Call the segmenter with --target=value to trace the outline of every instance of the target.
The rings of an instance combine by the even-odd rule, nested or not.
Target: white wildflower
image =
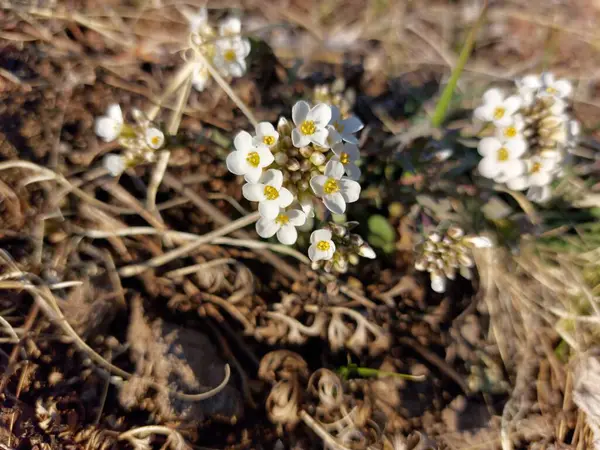
[[[124,159],[120,156],[115,154],[106,154],[103,160],[103,164],[104,166],[112,176],[118,176],[124,171],[125,167],[125,163]]]
[[[234,138],[234,146],[236,150],[230,153],[226,160],[228,170],[237,175],[244,175],[246,180],[251,183],[257,183],[261,177],[263,169],[269,166],[274,161],[274,157],[268,147],[264,145],[254,145],[252,137],[249,133],[242,131]]]
[[[279,134],[272,124],[268,122],[261,122],[255,127],[256,136],[254,139],[255,144],[261,144],[265,145],[270,148],[277,144],[279,138]]]
[[[519,176],[525,171],[525,163],[519,158],[526,151],[526,145],[525,141],[516,139],[505,141],[492,137],[488,137],[481,140],[478,146],[478,151],[483,157],[478,166],[479,173],[486,178],[494,179],[498,182],[503,182]]]
[[[477,108],[474,113],[477,118],[483,121],[492,122],[497,126],[506,126],[510,124],[512,120],[512,116],[518,111],[521,106],[521,98],[518,96],[510,96],[505,99],[501,90],[493,88],[487,91],[483,96],[483,105]]]
[[[280,170],[270,169],[264,175],[259,183],[249,183],[243,186],[243,194],[245,198],[251,201],[259,202],[259,212],[262,217],[273,220],[277,218],[281,208],[285,208],[293,202],[294,198],[290,191],[282,186],[283,182],[283,175]]]
[[[330,211],[336,214],[343,214],[346,209],[346,203],[351,203],[357,201],[360,195],[361,188],[359,183],[344,177],[344,166],[340,162],[331,160],[327,163],[324,175],[318,175],[313,177],[310,181],[311,188],[317,196],[322,198],[325,205]]]
[[[505,126],[499,126],[496,130],[496,135],[499,139],[506,140],[523,140],[523,132],[525,128],[525,123],[523,119],[520,115],[514,115],[511,119]]]
[[[210,74],[204,62],[200,61],[201,62],[197,62],[192,74],[192,85],[196,90],[200,92],[205,89],[206,84],[210,78]]]
[[[263,238],[269,238],[276,234],[280,243],[287,245],[292,245],[296,242],[298,234],[296,228],[305,224],[306,220],[306,216],[302,211],[296,210],[292,210],[286,211],[282,209],[277,216],[273,219],[261,217],[256,224],[256,232]]]
[[[107,110],[106,115],[98,118],[95,123],[95,132],[100,138],[106,142],[112,141],[118,138],[123,128],[124,122],[122,112],[120,106],[117,104],[111,104]]]
[[[332,239],[332,233],[328,230],[321,229],[315,231],[311,234],[310,241],[311,245],[308,250],[309,258],[314,262],[322,260],[328,260],[332,259],[334,252],[335,254],[336,247]]]
[[[216,45],[216,53],[214,59],[214,64],[222,75],[226,76],[239,77],[243,76],[247,69],[246,58],[250,52],[250,44],[247,39],[231,38],[219,40]]]
[[[556,80],[552,73],[545,73],[541,75],[541,80],[540,95],[549,95],[558,98],[563,99],[569,97],[571,94],[573,89],[572,84],[568,81],[564,79]]]
[[[148,127],[145,131],[144,135],[146,143],[151,149],[156,150],[162,147],[164,143],[164,134],[159,129],[152,127]]]
[[[232,16],[223,20],[219,25],[219,32],[220,36],[239,36],[241,33],[241,21],[238,17]]]
[[[326,128],[331,119],[331,109],[328,105],[322,104],[318,104],[311,109],[308,103],[304,101],[299,101],[293,106],[292,113],[292,117],[293,121],[296,126],[292,131],[292,142],[295,147],[304,147],[312,143],[322,147],[328,147],[327,139],[328,135],[328,131]]]
[[[332,160],[340,162],[344,166],[345,174],[352,180],[359,180],[362,171],[357,167],[355,163],[360,157],[360,153],[358,147],[354,144],[348,143],[344,144],[340,142],[332,147],[332,150],[335,155]]]
[[[347,119],[342,119],[340,111],[336,106],[331,106],[331,119],[328,125],[329,134],[328,138],[330,145],[343,141],[358,145],[358,138],[354,135],[364,127],[363,123],[355,116],[348,117]]]

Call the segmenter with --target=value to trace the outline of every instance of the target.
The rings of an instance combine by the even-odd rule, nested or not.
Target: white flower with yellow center
[[[106,142],[112,141],[118,138],[123,128],[124,122],[122,112],[120,106],[117,104],[111,104],[108,108],[105,116],[97,118],[95,124],[95,132],[100,138]]]
[[[308,103],[304,101],[299,101],[293,106],[292,113],[292,118],[296,127],[292,130],[292,141],[294,146],[299,148],[307,146],[312,143],[322,147],[330,147],[327,141],[328,133],[327,126],[331,119],[331,109],[328,105],[322,104],[318,104],[311,109]]]
[[[505,141],[516,140],[523,140],[523,132],[525,128],[525,123],[521,115],[514,115],[511,119],[505,126],[499,126],[496,130],[496,137],[501,140],[507,140]]]
[[[354,134],[361,130],[365,126],[357,117],[353,116],[343,119],[339,110],[336,106],[331,106],[331,119],[328,125],[329,134],[328,139],[330,145],[343,141],[354,144],[358,144],[358,139]]]
[[[498,89],[494,88],[487,91],[483,96],[483,105],[475,109],[474,113],[475,117],[483,121],[492,122],[497,126],[503,127],[509,125],[512,120],[512,116],[517,113],[521,105],[522,101],[519,96],[510,96],[505,99],[503,93]]]
[[[328,260],[332,259],[336,249],[334,242],[332,240],[332,235],[331,231],[323,229],[314,231],[311,235],[310,240],[311,245],[308,250],[309,258],[314,262],[322,260]]]
[[[551,158],[549,154],[548,157],[534,156],[525,161],[526,166],[526,170],[525,174],[507,182],[507,186],[511,189],[516,190],[523,190],[529,187],[540,187],[549,185],[552,181],[556,172],[559,160],[556,156]]]
[[[243,194],[245,198],[251,201],[259,202],[259,212],[262,217],[268,219],[275,220],[280,212],[280,209],[288,207],[293,202],[294,198],[290,191],[282,186],[283,182],[283,175],[281,171],[274,169],[269,169],[262,177],[259,183],[249,183],[243,186]]]
[[[265,145],[270,148],[277,144],[279,138],[279,134],[272,124],[268,122],[261,122],[255,127],[256,136],[254,139],[255,144],[261,144]]]
[[[525,165],[523,161],[519,159],[526,149],[526,144],[524,140],[516,140],[516,139],[504,141],[493,137],[488,137],[481,140],[478,146],[478,151],[483,157],[479,164],[478,168],[479,172],[483,177],[493,179],[497,182],[505,182],[513,178],[520,176],[525,171]]]
[[[545,73],[541,75],[541,80],[540,95],[547,95],[562,99],[569,97],[571,94],[573,89],[572,84],[568,81],[564,79],[556,80],[552,73]]]
[[[217,40],[216,53],[214,59],[214,64],[223,76],[242,77],[247,70],[246,59],[250,52],[250,44],[247,39],[233,38],[229,38]]]
[[[306,220],[306,215],[301,211],[295,209],[287,211],[281,209],[278,215],[273,219],[261,217],[256,224],[256,230],[259,236],[263,238],[269,238],[276,234],[280,243],[287,245],[292,245],[296,242],[298,235],[296,228],[305,224]]]
[[[354,144],[348,143],[344,144],[340,142],[331,148],[335,155],[332,160],[340,162],[344,167],[345,173],[349,179],[357,181],[360,177],[362,171],[356,166],[355,162],[360,158],[360,153],[358,147]]]
[[[164,143],[164,134],[157,128],[150,127],[145,130],[144,136],[146,144],[152,149],[156,150],[162,147]]]
[[[226,164],[229,171],[237,175],[244,175],[246,180],[251,183],[257,183],[263,173],[263,169],[269,166],[274,161],[274,157],[268,147],[264,145],[255,145],[251,135],[245,131],[241,131],[234,139],[234,144],[235,150],[228,155],[226,160]]]
[[[192,74],[192,85],[196,90],[200,92],[204,90],[206,84],[210,78],[210,74],[204,62],[200,61],[201,62],[197,62]]]
[[[361,187],[359,183],[344,177],[344,165],[337,161],[331,160],[326,165],[324,175],[315,175],[310,181],[311,188],[316,195],[322,199],[326,207],[332,212],[336,214],[343,214],[346,209],[346,204],[357,201],[360,195]]]

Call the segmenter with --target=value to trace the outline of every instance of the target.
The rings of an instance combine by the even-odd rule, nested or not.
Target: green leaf
[[[390,244],[394,245],[396,238],[396,234],[394,229],[390,224],[387,218],[381,215],[372,215],[368,220],[368,225],[370,236],[376,240],[373,241],[370,237],[369,241],[371,244],[384,249],[390,248]]]

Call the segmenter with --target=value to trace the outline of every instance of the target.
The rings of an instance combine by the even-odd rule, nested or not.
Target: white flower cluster
[[[466,235],[462,229],[452,225],[443,234],[436,231],[429,234],[416,248],[417,258],[415,262],[415,268],[420,271],[426,271],[430,273],[431,288],[436,292],[441,293],[445,292],[448,280],[454,280],[458,272],[462,277],[468,279],[472,279],[472,269],[475,265],[471,252],[472,248],[488,248],[492,246],[492,242],[486,237]]]
[[[250,44],[249,40],[241,37],[241,20],[236,17],[230,17],[220,22],[217,32],[208,22],[208,14],[206,8],[201,8],[197,13],[184,12],[188,21],[190,31],[192,35],[192,42],[197,51],[201,52],[209,63],[213,65],[223,77],[242,77],[247,69],[246,59],[250,52]],[[192,84],[196,90],[203,91],[210,78],[210,74],[205,62],[199,59],[195,63],[192,80]]]
[[[261,218],[255,226],[259,235],[266,238],[276,235],[279,241],[287,245],[293,245],[298,237],[296,227],[303,226],[308,217],[313,217],[315,205],[322,203],[331,213],[344,214],[347,204],[358,200],[361,189],[359,182],[360,170],[356,165],[359,155],[355,133],[363,128],[361,121],[355,117],[342,117],[338,109],[324,104],[318,104],[312,107],[306,102],[298,101],[292,109],[292,123],[281,117],[276,128],[270,123],[262,122],[256,126],[255,135],[242,131],[234,139],[235,150],[228,155],[226,163],[229,170],[234,174],[244,176],[247,183],[243,187],[243,196],[249,200],[257,203]],[[313,233],[309,255],[313,261],[326,261],[334,259],[345,252],[345,248],[337,248],[331,237],[331,230],[319,230]]]
[[[479,143],[478,150],[483,157],[478,167],[479,174],[498,183],[505,183],[509,189],[520,191],[528,189],[527,195],[529,199],[540,203],[548,200],[551,195],[550,183],[561,175],[569,149],[575,145],[579,129],[578,121],[572,119],[568,111],[572,86],[567,80],[556,80],[552,74],[545,73],[540,76],[530,75],[516,82],[516,91],[514,95],[507,96],[499,89],[490,89],[483,95],[483,104],[474,111],[475,118],[488,123],[493,131],[493,136],[484,137]]]
[[[111,154],[105,156],[104,165],[113,176],[117,176],[129,167],[133,167],[139,164],[154,161],[156,157],[156,151],[163,147],[165,140],[163,132],[152,123],[142,111],[135,109],[131,111],[136,124],[125,123],[121,109],[118,104],[111,104],[108,108],[105,116],[97,118],[95,124],[95,133],[106,142],[111,142],[117,140],[126,151],[121,155]]]

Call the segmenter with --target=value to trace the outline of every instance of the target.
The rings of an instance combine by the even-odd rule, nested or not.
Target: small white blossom
[[[542,83],[540,76],[536,75],[528,75],[519,80],[515,83],[522,100],[523,106],[530,107],[534,100],[536,94],[541,87]]]
[[[334,243],[332,240],[332,233],[328,230],[321,229],[315,231],[311,234],[310,241],[311,244],[308,250],[309,258],[314,262],[322,260],[330,260],[335,252],[336,248]]]
[[[243,186],[243,194],[245,198],[251,201],[259,202],[259,212],[262,217],[273,220],[277,218],[281,208],[286,208],[293,202],[294,198],[289,190],[282,186],[283,180],[283,173],[279,170],[273,169],[269,169],[261,179],[261,183],[249,183]]]
[[[520,108],[522,102],[520,96],[510,96],[505,99],[501,90],[493,88],[487,91],[483,96],[483,105],[475,109],[474,116],[483,121],[492,122],[497,126],[506,126],[510,124],[513,116]]]
[[[197,62],[192,74],[192,85],[196,90],[200,92],[204,90],[207,82],[210,78],[210,74],[204,62],[200,61],[201,62]]]
[[[336,214],[343,214],[346,209],[346,203],[351,203],[357,201],[360,195],[361,188],[358,182],[343,177],[344,173],[344,166],[340,162],[331,160],[326,166],[324,175],[318,175],[313,177],[310,181],[311,188],[317,196],[322,198],[325,205],[330,211]]]
[[[111,104],[108,108],[105,116],[97,118],[95,124],[95,132],[100,138],[106,142],[112,141],[118,138],[122,130],[124,123],[122,112],[120,106],[117,104]]]
[[[505,140],[523,140],[523,132],[525,128],[525,123],[523,119],[520,115],[514,115],[511,119],[506,126],[499,126],[496,130],[496,135],[498,139]]]
[[[558,98],[563,99],[569,97],[571,94],[573,89],[572,84],[568,81],[564,79],[556,80],[552,73],[545,73],[541,75],[541,80],[540,95],[549,95]]]
[[[293,106],[292,113],[292,117],[293,121],[296,126],[292,131],[292,141],[294,146],[299,148],[304,147],[312,143],[322,147],[328,147],[327,139],[328,135],[328,131],[326,128],[331,119],[331,109],[328,105],[322,104],[318,104],[311,109],[308,103],[303,101],[299,101]]]
[[[362,171],[357,167],[355,163],[360,157],[360,153],[358,148],[355,144],[347,143],[346,144],[338,143],[332,147],[332,150],[335,155],[332,160],[340,162],[344,166],[345,174],[352,180],[359,180]]]
[[[225,76],[239,77],[243,76],[247,69],[246,58],[250,52],[250,44],[247,39],[231,38],[219,40],[216,45],[216,53],[214,59],[214,65],[218,68],[219,72]]]
[[[145,130],[144,136],[146,143],[151,149],[156,150],[162,147],[164,143],[164,134],[160,130],[156,128],[150,127]]]
[[[220,22],[219,27],[219,32],[220,36],[239,36],[241,33],[241,21],[238,17],[232,16],[227,18]]]
[[[256,224],[256,232],[263,238],[269,238],[276,234],[280,243],[287,245],[292,245],[296,242],[298,234],[296,228],[305,224],[306,220],[306,216],[302,211],[296,210],[292,210],[286,211],[282,209],[277,216],[273,219],[261,217]]]
[[[478,151],[483,157],[478,166],[479,173],[486,178],[494,179],[498,182],[504,182],[521,175],[525,169],[525,165],[523,161],[519,159],[526,149],[526,143],[522,140],[515,140],[502,141],[493,137],[489,137],[481,140],[478,146]]]
[[[106,154],[103,160],[103,164],[104,166],[112,176],[118,176],[124,171],[125,167],[125,162],[121,156],[114,154]]]
[[[253,141],[257,144],[261,144],[265,145],[270,148],[277,144],[279,138],[279,134],[272,124],[268,122],[261,122],[255,127],[256,136]]]
[[[237,175],[244,175],[246,180],[251,183],[257,183],[261,177],[263,169],[269,166],[274,161],[274,157],[268,147],[264,145],[254,145],[252,137],[249,133],[242,131],[234,138],[234,146],[236,150],[230,153],[226,160],[228,170]]]
[[[336,106],[331,106],[331,119],[328,125],[329,134],[328,138],[330,145],[343,141],[358,145],[358,139],[354,134],[361,130],[365,126],[357,117],[353,116],[346,119],[342,119],[340,111]]]

